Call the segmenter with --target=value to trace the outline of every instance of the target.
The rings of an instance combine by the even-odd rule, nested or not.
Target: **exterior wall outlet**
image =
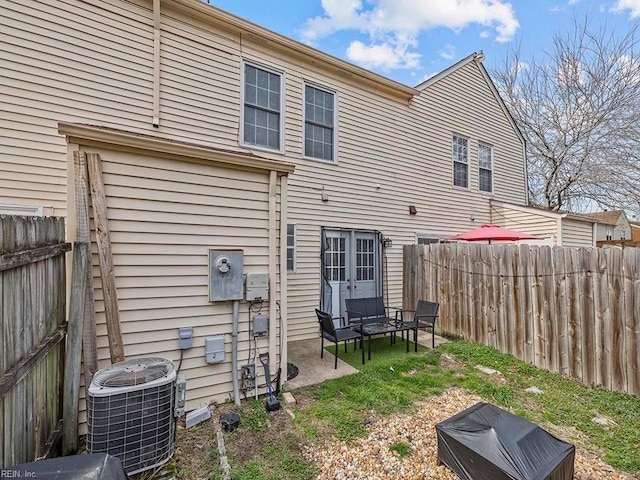
[[[251,389],[255,387],[255,365],[251,364],[246,364],[241,367],[241,373],[242,385],[244,389]]]
[[[179,327],[179,347],[181,350],[191,348],[193,344],[193,327]]]

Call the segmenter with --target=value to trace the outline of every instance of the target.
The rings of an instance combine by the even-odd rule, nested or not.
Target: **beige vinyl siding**
[[[320,227],[352,228],[378,231],[393,240],[393,246],[385,251],[388,268],[386,283],[390,306],[402,306],[402,245],[415,243],[415,232],[426,231],[448,236],[490,219],[489,199],[494,197],[477,191],[477,140],[473,145],[470,177],[473,182],[470,190],[455,189],[451,180],[451,132],[463,131],[472,138],[491,144],[494,148],[495,194],[506,200],[524,203],[524,191],[512,185],[524,185],[522,145],[496,102],[478,69],[473,65],[464,68],[466,73],[453,81],[436,83],[410,106],[381,97],[291,64],[263,56],[259,59],[287,71],[287,136],[302,137],[302,80],[337,91],[338,115],[338,156],[336,164],[310,160],[298,160],[296,169],[289,182],[289,222],[297,224],[297,271],[288,275],[288,308],[289,340],[317,337],[317,321],[312,309],[319,304],[320,280]],[[460,105],[451,105],[456,89],[474,88],[484,96],[464,106],[469,120],[458,126],[459,116],[451,112]],[[487,112],[494,116],[494,130],[473,123],[471,119]],[[409,216],[409,205],[417,206],[417,216]],[[328,193],[329,201],[325,203],[319,199],[322,191]],[[301,138],[294,153],[300,156]],[[475,224],[470,221],[472,214],[476,219]],[[289,142],[286,151],[291,155]]]
[[[474,61],[470,61],[426,89],[414,101],[419,114],[415,121],[420,123],[424,154],[443,160],[429,165],[434,169],[430,189],[436,189],[437,196],[447,209],[454,204],[459,207],[470,209],[477,203],[486,205],[487,199],[496,198],[505,202],[524,205],[526,201],[523,144]],[[470,194],[465,194],[465,189],[453,186],[451,152],[452,134],[463,136],[469,140],[469,164]],[[478,142],[493,147],[493,175],[494,195],[478,190]]]
[[[52,214],[66,216],[66,146],[64,138],[57,134],[57,123],[61,121],[98,123],[121,128],[142,129],[150,118],[152,55],[152,34],[149,11],[121,2],[82,2],[71,0],[46,0],[35,2],[27,0],[4,1],[0,10],[0,41],[2,106],[0,116],[0,203],[17,203],[54,208]]]
[[[297,163],[289,182],[288,222],[297,224],[297,272],[288,274],[288,320],[290,340],[318,337],[313,308],[319,305],[320,275],[320,230],[321,226],[377,230],[394,241],[387,251],[389,296],[391,305],[402,304],[402,245],[415,243],[415,232],[454,234],[490,220],[490,198],[525,204],[523,146],[475,63],[468,63],[426,89],[409,103],[383,95],[351,76],[330,74],[323,65],[273,48],[273,44],[212,27],[202,18],[187,18],[174,11],[170,2],[162,2],[160,96],[160,127],[152,128],[153,25],[150,1],[80,0],[9,0],[0,11],[0,44],[7,73],[0,79],[0,88],[6,89],[7,109],[0,110],[0,120],[15,126],[25,139],[0,126],[7,147],[0,150],[0,203],[14,203],[20,196],[37,205],[55,205],[55,214],[65,214],[66,145],[55,129],[59,121],[94,124],[239,151],[248,151],[238,146],[242,60],[248,60],[284,72],[284,155],[257,150],[258,155]],[[247,219],[254,228],[242,229],[242,216],[256,214],[254,199],[248,192],[233,201],[210,185],[184,182],[181,176],[146,181],[122,162],[123,172],[107,171],[113,224],[119,283],[131,276],[151,279],[165,271],[182,283],[185,276],[203,277],[203,268],[186,260],[198,255],[188,254],[180,267],[172,264],[175,246],[198,247],[214,226],[204,219],[209,211],[228,221],[227,234],[220,244],[232,246],[244,243],[259,250],[265,217]],[[336,91],[338,153],[337,164],[302,159],[303,129],[303,89],[305,81]],[[470,138],[470,190],[452,187],[451,136],[453,132]],[[478,192],[477,142],[491,145],[494,158],[494,195]],[[125,296],[128,318],[143,320],[146,311],[162,318],[162,310]],[[171,254],[139,252],[147,238],[174,247]],[[179,231],[166,232],[160,216],[186,215]],[[184,310],[199,318],[208,307],[195,303]],[[184,285],[183,298],[197,298],[187,293],[201,285]],[[175,340],[156,341],[149,344],[162,349]],[[329,203],[320,202],[322,187],[329,196]],[[408,207],[414,205],[419,213],[410,217]],[[177,211],[154,209],[157,203]],[[17,172],[17,164],[26,164],[26,169]],[[130,256],[137,264],[120,261]],[[201,197],[212,203],[198,204]]]
[[[244,272],[268,272],[268,208],[269,174],[234,170],[215,166],[107,150],[84,149],[101,155],[123,340],[127,358],[159,356],[171,359],[177,367],[179,359],[178,326],[194,327],[194,346],[185,351],[181,372],[187,376],[187,409],[229,398],[231,391],[231,344],[232,302],[208,302],[208,249],[244,249]],[[110,363],[97,249],[93,243],[93,270],[96,301],[99,366],[104,367]],[[247,362],[249,353],[249,304],[243,301],[240,305],[238,357],[240,365]],[[209,365],[204,361],[204,339],[213,335],[225,335],[225,363]],[[264,352],[268,351],[268,337],[258,338],[258,347]],[[269,307],[266,301],[261,311],[268,313]],[[272,358],[279,358],[277,352],[270,352]],[[87,419],[82,412],[81,423]]]
[[[509,229],[515,230],[546,238],[553,238],[555,246],[559,244],[558,233],[559,235],[559,224],[562,220],[560,217],[554,218],[537,213],[508,208],[508,206],[496,206],[492,208],[492,222]]]
[[[562,236],[563,238],[562,247],[590,247],[595,246],[593,236],[593,224],[590,222],[586,222],[564,218],[562,222]]]

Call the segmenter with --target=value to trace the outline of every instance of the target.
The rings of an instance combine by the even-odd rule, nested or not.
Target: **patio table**
[[[367,336],[368,350],[368,360],[371,360],[371,336],[377,335],[390,333],[393,337],[398,332],[407,332],[406,351],[409,352],[409,332],[412,328],[403,324],[402,322],[388,321],[380,321],[382,322],[369,323],[353,324],[353,329],[364,336]]]

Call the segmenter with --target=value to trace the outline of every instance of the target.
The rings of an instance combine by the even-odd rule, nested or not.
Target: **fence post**
[[[86,271],[90,255],[90,248],[88,243],[82,242],[75,242],[74,246],[72,272],[72,278],[66,352],[64,387],[63,425],[63,456],[76,451],[78,446],[78,408],[83,330],[83,323],[86,282],[87,278]]]

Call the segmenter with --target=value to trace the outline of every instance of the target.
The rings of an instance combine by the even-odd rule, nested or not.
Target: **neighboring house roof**
[[[551,210],[543,206],[535,205],[525,206],[492,200],[491,205],[502,207],[506,207],[521,211],[556,219],[563,218],[590,223],[607,223],[596,219],[584,214],[580,214],[572,212],[559,210],[561,211]],[[614,221],[611,225],[615,225]]]
[[[485,57],[482,51],[475,52],[446,69],[417,85],[415,89],[423,90],[434,84],[461,68],[474,61],[485,79],[493,94],[508,120],[524,145],[526,143],[523,135],[516,123],[512,115],[498,91],[482,62]]]
[[[616,225],[619,220],[621,215],[627,215],[621,210],[615,210],[611,211],[595,212],[584,214],[590,217],[597,219],[599,223],[603,223],[612,225]]]
[[[375,85],[381,90],[386,90],[409,100],[421,91],[360,67],[274,32],[222,10],[201,0],[162,0],[162,7],[178,8],[201,20],[206,19],[220,26],[227,31],[231,30],[241,35],[246,35],[253,40],[274,49],[284,50],[292,56],[327,70],[332,70],[340,76],[354,79]]]

